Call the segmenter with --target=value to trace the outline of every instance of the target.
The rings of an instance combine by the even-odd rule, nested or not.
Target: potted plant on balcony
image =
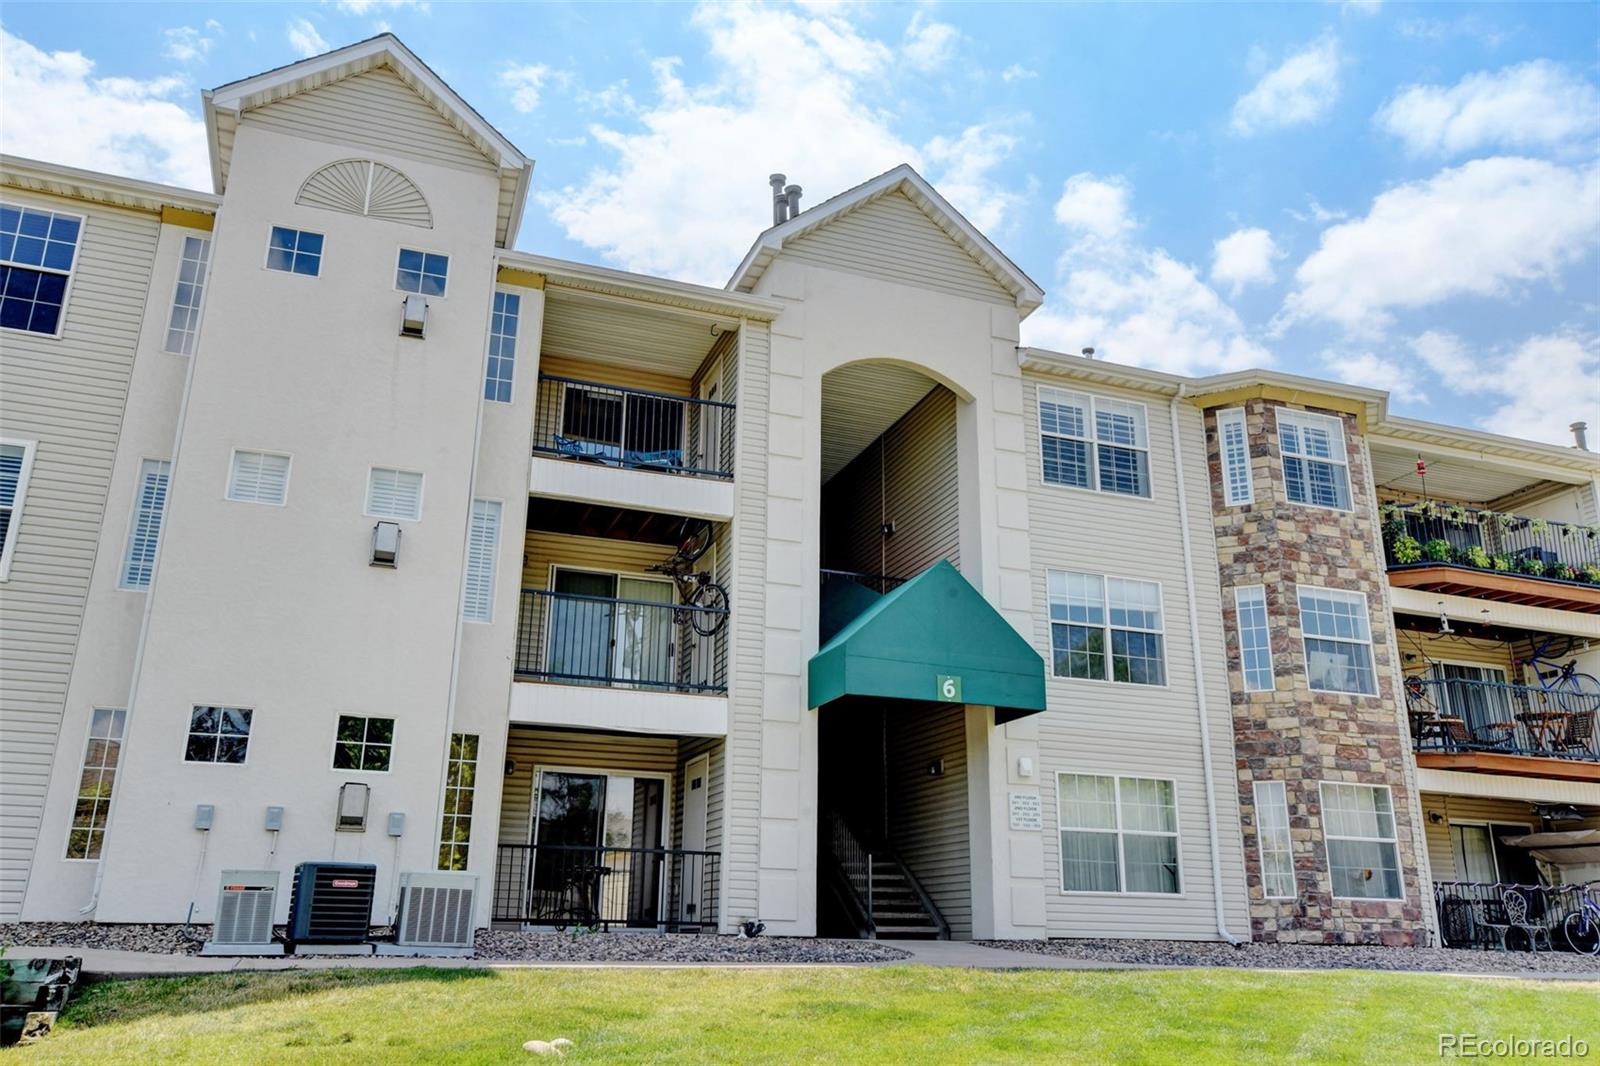
[[[1422,547],[1419,541],[1409,535],[1401,534],[1393,539],[1391,553],[1394,563],[1398,565],[1404,565],[1418,562],[1422,557]]]
[[[1453,550],[1447,540],[1435,538],[1429,540],[1422,545],[1422,554],[1428,561],[1444,563],[1452,562]]]
[[[1496,554],[1490,557],[1491,567],[1494,571],[1505,573],[1512,571],[1513,567],[1513,561],[1510,556],[1503,554]]]
[[[1525,556],[1517,560],[1515,566],[1516,571],[1525,575],[1538,577],[1545,575],[1546,565],[1540,558]]]
[[[1589,564],[1582,567],[1580,573],[1580,579],[1592,584],[1600,585],[1600,565]]]
[[[1492,567],[1492,562],[1487,552],[1481,546],[1473,545],[1462,549],[1456,554],[1457,561],[1463,565],[1481,569],[1488,569]]]

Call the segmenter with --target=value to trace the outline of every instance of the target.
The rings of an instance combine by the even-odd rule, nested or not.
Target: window
[[[1063,773],[1058,776],[1058,799],[1063,892],[1107,892],[1175,894],[1181,891],[1179,868],[1175,787],[1170,780]]]
[[[340,715],[337,724],[337,733],[332,765],[333,769],[381,772],[387,772],[390,768],[394,729],[394,719]]]
[[[467,870],[468,862],[479,736],[470,734],[452,734],[444,790],[443,814],[438,864],[439,870]]]
[[[250,451],[235,450],[232,456],[227,498],[239,502],[249,502],[280,506],[285,504],[290,468],[290,457],[283,455]]]
[[[1366,599],[1363,594],[1301,585],[1297,590],[1310,688],[1314,690],[1370,695],[1377,694]]]
[[[1165,684],[1161,587],[1157,583],[1062,571],[1046,572],[1050,606],[1052,659],[1055,677],[1108,680],[1107,661],[1109,648],[1110,680],[1136,684]]]
[[[1043,479],[1046,483],[1144,497],[1151,495],[1144,405],[1041,386],[1038,390]]]
[[[59,333],[62,312],[82,225],[80,217],[0,202],[0,327],[54,336]]]
[[[193,353],[198,326],[210,248],[210,238],[186,236],[180,262],[178,278],[173,298],[164,351],[187,356]]]
[[[323,234],[274,226],[271,231],[266,265],[268,269],[312,276],[319,275],[323,248]]]
[[[1260,782],[1254,784],[1255,811],[1263,890],[1266,898],[1295,898],[1296,891],[1290,828],[1287,808],[1286,785],[1282,782]]]
[[[1385,786],[1322,782],[1321,787],[1323,826],[1334,897],[1341,898],[1403,899],[1396,835],[1390,790]]]
[[[494,584],[502,504],[498,501],[476,499],[472,501],[463,606],[463,618],[468,621],[488,623],[493,619]]]
[[[1217,411],[1216,420],[1223,477],[1224,501],[1228,507],[1253,503],[1253,489],[1245,412],[1241,407]]]
[[[399,252],[396,279],[396,287],[404,292],[443,297],[446,290],[448,266],[448,256],[402,248]]]
[[[1287,495],[1291,502],[1343,510],[1351,509],[1346,450],[1342,422],[1337,418],[1279,407],[1276,413]]]
[[[419,473],[374,467],[370,469],[366,509],[367,515],[371,517],[410,520],[420,520],[423,476]]]
[[[32,442],[0,441],[0,581],[8,577],[20,528],[20,519],[23,508],[36,445]]]
[[[123,589],[147,589],[151,583],[170,478],[170,462],[146,458],[141,466],[119,585]]]
[[[127,713],[123,710],[95,709],[92,714],[65,857],[69,859],[97,860],[100,856],[106,829]]]
[[[1272,691],[1275,687],[1271,648],[1271,635],[1264,586],[1236,586],[1234,593],[1239,640],[1241,668],[1245,691]]]
[[[203,763],[241,764],[245,763],[253,710],[247,709],[213,706],[195,706],[192,710],[184,761]]]
[[[485,400],[509,403],[512,398],[513,378],[517,332],[520,310],[520,295],[497,291],[494,295],[484,393]]]

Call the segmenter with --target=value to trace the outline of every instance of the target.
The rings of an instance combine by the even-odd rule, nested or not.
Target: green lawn
[[[641,970],[363,970],[230,974],[96,984],[73,1002],[55,1033],[41,1044],[7,1053],[19,1062],[172,1063],[481,1063],[545,1061],[520,1050],[524,1040],[568,1037],[577,1043],[565,1062],[1185,1062],[1285,1061],[1375,1063],[1438,1061],[1438,1035],[1442,1030],[1555,1038],[1571,1034],[1590,1040],[1590,1063],[1600,1059],[1600,983],[1538,982],[1349,972],[1298,974],[1229,971],[1004,972],[898,967],[881,969]]]

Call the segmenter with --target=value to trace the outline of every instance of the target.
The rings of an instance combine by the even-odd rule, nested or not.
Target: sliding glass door
[[[529,916],[532,921],[568,924],[608,923],[649,926],[657,923],[661,905],[662,863],[666,808],[666,784],[664,778],[579,770],[542,770],[538,776],[531,835],[535,848]]]
[[[674,585],[668,580],[559,569],[554,576],[548,640],[548,672],[571,682],[625,683],[655,686],[672,683]]]

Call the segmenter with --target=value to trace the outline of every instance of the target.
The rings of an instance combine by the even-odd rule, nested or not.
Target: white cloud
[[[1424,404],[1428,403],[1428,395],[1412,369],[1404,364],[1378,355],[1370,351],[1353,352],[1330,349],[1321,354],[1323,370],[1335,379],[1356,385],[1388,391],[1395,400],[1407,403]]]
[[[1261,228],[1243,228],[1213,243],[1212,282],[1230,285],[1235,296],[1247,285],[1272,283],[1275,279],[1274,262],[1283,256],[1268,230]]]
[[[1489,380],[1507,399],[1481,420],[1483,427],[1499,433],[1559,444],[1570,443],[1569,423],[1582,419],[1595,424],[1596,401],[1600,396],[1600,341],[1595,336],[1569,332],[1533,336],[1504,358],[1493,361]]]
[[[1402,185],[1378,195],[1366,216],[1325,229],[1318,248],[1296,270],[1297,285],[1279,318],[1279,328],[1303,319],[1329,319],[1354,332],[1376,333],[1389,325],[1392,309],[1418,308],[1460,296],[1503,296],[1518,284],[1549,278],[1593,246],[1600,232],[1600,166],[1577,170],[1541,160],[1498,157],[1471,161],[1426,180]]]
[[[1588,80],[1549,60],[1538,60],[1490,72],[1479,72],[1465,76],[1454,86],[1414,85],[1404,88],[1374,116],[1378,126],[1403,141],[1413,154],[1455,155],[1492,145],[1519,147],[1544,146],[1563,147],[1591,137],[1600,127],[1600,94]]]
[[[1351,15],[1372,16],[1379,13],[1383,5],[1383,0],[1340,0],[1340,15]]]
[[[932,71],[943,67],[953,56],[959,34],[955,27],[948,24],[928,20],[922,11],[917,11],[908,24],[901,51],[914,68],[924,71]]]
[[[188,25],[163,30],[166,43],[163,55],[180,63],[185,63],[204,58],[214,45],[214,38],[206,35],[207,32],[215,33],[221,30],[221,25],[214,20],[207,20],[204,30]]]
[[[545,83],[552,80],[563,84],[568,80],[568,76],[543,64],[524,64],[510,67],[502,72],[499,79],[501,85],[511,89],[511,102],[514,109],[522,113],[528,113],[537,109]]]
[[[1287,58],[1282,64],[1265,74],[1252,89],[1236,101],[1232,114],[1232,129],[1237,135],[1248,136],[1263,131],[1310,122],[1322,117],[1330,110],[1337,99],[1340,87],[1338,41],[1330,36],[1323,36]]]
[[[408,8],[426,14],[430,9],[429,4],[420,0],[338,0],[336,7],[342,13],[357,16],[364,16],[377,10],[393,10]]]
[[[1122,177],[1081,173],[1068,178],[1054,212],[1068,239],[1059,264],[1060,281],[1048,304],[1023,323],[1025,343],[1076,353],[1085,346],[1095,347],[1099,358],[1190,374],[1268,365],[1273,361],[1270,353],[1249,338],[1236,312],[1200,278],[1195,268],[1174,258],[1164,249],[1143,247],[1134,236],[1138,225],[1130,212],[1131,188]]]
[[[293,19],[287,24],[286,33],[290,44],[303,57],[309,57],[329,51],[331,47],[308,19],[301,17]]]
[[[1413,353],[1455,392],[1482,391],[1475,362],[1458,336],[1445,331],[1429,330],[1410,340],[1409,345]]]
[[[186,111],[174,98],[189,91],[188,82],[171,76],[144,80],[121,77],[93,77],[94,62],[79,52],[46,52],[0,28],[0,85],[4,86],[5,121],[0,124],[0,152],[197,188],[210,188],[210,173],[203,121]]]
[[[770,223],[769,172],[784,171],[805,189],[805,205],[813,204],[903,162],[933,164],[928,174],[963,212],[991,228],[1000,225],[1013,202],[990,176],[1014,142],[1002,121],[947,133],[920,149],[899,136],[877,104],[898,61],[895,49],[860,32],[849,11],[831,7],[808,9],[704,4],[695,11],[691,24],[707,37],[711,72],[705,81],[688,84],[674,58],[655,61],[653,94],[642,93],[626,126],[595,124],[586,131],[612,158],[576,183],[538,197],[568,238],[589,246],[625,268],[720,285],[759,231]]]
[[[1339,221],[1348,217],[1348,212],[1341,210],[1325,208],[1316,198],[1307,195],[1307,211],[1302,212],[1289,208],[1285,209],[1286,213],[1300,223],[1313,222],[1317,224],[1325,224],[1331,221]]]
[[[1000,76],[1003,82],[1010,83],[1022,80],[1033,79],[1039,76],[1037,71],[1023,67],[1019,64],[1012,64],[1004,69]]]

